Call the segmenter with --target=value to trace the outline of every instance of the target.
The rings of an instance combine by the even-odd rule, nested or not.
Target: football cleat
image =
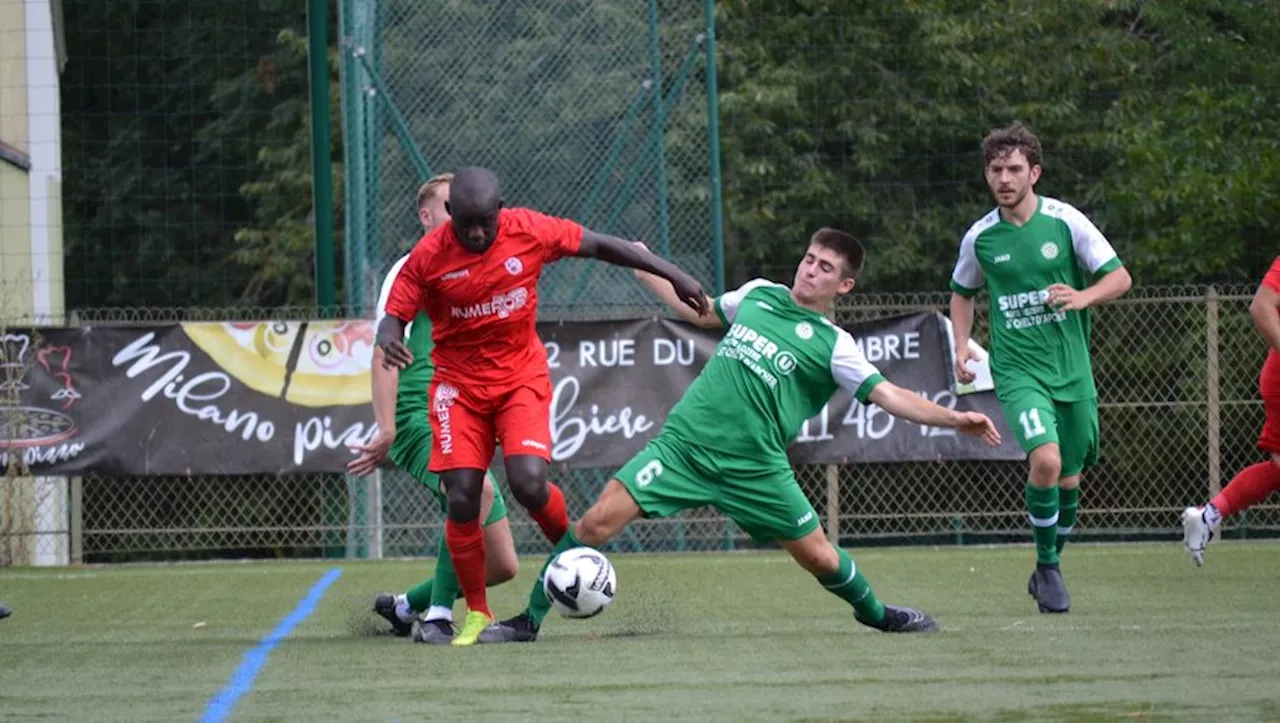
[[[1060,569],[1056,566],[1052,567],[1038,567],[1028,580],[1028,593],[1037,600],[1040,613],[1056,614],[1069,612],[1070,600]]]
[[[414,633],[415,642],[438,645],[450,644],[456,636],[457,632],[451,621],[442,619],[421,621]]]
[[[527,613],[522,613],[510,619],[490,624],[478,637],[478,642],[482,644],[520,642],[532,642],[537,639],[539,628]]]
[[[389,593],[381,593],[374,600],[374,612],[385,619],[391,624],[394,634],[399,637],[409,637],[412,632],[412,621],[408,622],[401,620],[396,611],[396,595]]]
[[[1204,521],[1203,508],[1192,506],[1184,510],[1181,518],[1184,531],[1184,545],[1188,554],[1196,566],[1202,566],[1204,562],[1204,552],[1207,545],[1213,538],[1214,532],[1211,526]]]
[[[858,622],[883,632],[897,633],[935,632],[937,628],[936,622],[931,616],[914,608],[884,604],[885,615],[879,623],[871,623],[860,620]]]
[[[492,621],[492,616],[482,611],[468,610],[461,629],[457,636],[450,642],[454,646],[470,646],[476,644],[478,636]]]

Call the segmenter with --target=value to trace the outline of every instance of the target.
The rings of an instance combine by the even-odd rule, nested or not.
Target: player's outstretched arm
[[[866,399],[893,415],[922,425],[952,428],[963,434],[980,438],[990,446],[998,446],[1001,442],[1001,437],[992,420],[985,415],[975,412],[960,412],[943,407],[927,400],[912,392],[883,380],[873,388]]]
[[[581,244],[576,256],[594,258],[616,265],[654,274],[670,282],[677,300],[701,316],[710,312],[709,300],[698,281],[675,265],[651,253],[646,247],[615,237],[583,229]]]
[[[638,280],[653,292],[657,296],[683,320],[687,322],[703,328],[721,328],[723,325],[718,315],[714,313],[714,301],[708,296],[707,301],[707,310],[701,314],[681,302],[672,284],[664,278],[648,272],[636,269],[635,274]],[[637,246],[648,249],[642,242],[634,242]]]
[[[1275,351],[1280,352],[1280,313],[1276,313],[1280,305],[1280,294],[1265,283],[1259,286],[1251,303],[1249,311],[1258,332]]]

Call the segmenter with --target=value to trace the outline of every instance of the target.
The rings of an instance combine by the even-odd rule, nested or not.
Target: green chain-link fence
[[[1254,443],[1263,417],[1255,383],[1266,349],[1249,327],[1249,288],[1196,288],[1142,289],[1097,311],[1094,340],[1095,371],[1101,397],[1102,456],[1099,467],[1087,475],[1076,539],[1171,538],[1177,535],[1177,514],[1186,504],[1201,503],[1240,469],[1262,458]],[[217,555],[425,554],[432,550],[444,520],[437,505],[416,482],[399,472],[385,472],[377,479],[358,480],[336,475],[177,479],[85,477],[75,489],[84,509],[83,547],[85,558],[98,560]],[[944,462],[797,467],[798,477],[830,531],[846,543],[907,542],[964,543],[1027,539],[1023,493],[1025,462]],[[674,519],[638,522],[608,549],[617,551],[734,549],[752,545],[729,521],[709,510],[694,510]],[[838,310],[837,320],[846,322],[941,307],[945,294],[860,294]],[[555,469],[552,476],[564,487],[571,510],[580,514],[592,501],[612,469]],[[1280,508],[1272,502],[1230,522],[1226,535],[1271,534],[1280,528]],[[523,513],[513,511],[513,530],[521,552],[545,552],[545,542]],[[979,309],[979,338],[985,313]]]
[[[425,5],[407,0],[344,0],[339,7],[345,144],[348,164],[346,256],[346,296],[353,307],[370,310],[382,273],[421,236],[414,203],[417,187],[431,175],[469,165],[491,166],[504,181],[505,202],[575,219],[596,230],[646,242],[656,251],[675,260],[713,289],[723,271],[714,232],[710,164],[714,130],[708,122],[707,19],[702,2],[601,4],[586,0],[501,3],[448,0]],[[543,318],[557,318],[587,307],[596,315],[652,306],[652,301],[619,270],[591,262],[571,259],[547,269],[539,289]]]

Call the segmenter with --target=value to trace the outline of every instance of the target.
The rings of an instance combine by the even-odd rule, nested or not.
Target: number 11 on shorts
[[[1025,438],[1029,439],[1034,438],[1046,433],[1046,429],[1043,424],[1040,417],[1040,410],[1036,408],[1022,410],[1019,415],[1019,421],[1023,428]]]

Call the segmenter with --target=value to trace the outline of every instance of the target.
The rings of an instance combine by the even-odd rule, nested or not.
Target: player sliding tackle
[[[797,483],[785,450],[805,420],[817,414],[841,386],[865,404],[875,404],[891,414],[924,425],[953,428],[995,446],[1001,439],[991,420],[978,412],[953,412],[885,380],[867,360],[850,334],[823,316],[837,298],[853,290],[865,252],[851,235],[825,227],[814,234],[797,270],[794,288],[758,279],[707,303],[711,311],[691,311],[671,285],[649,274],[639,274],[640,279],[689,322],[705,328],[729,328],[710,360],[667,418],[660,434],[610,480],[594,505],[557,544],[548,562],[559,552],[580,545],[600,547],[640,516],[664,518],[686,509],[709,505],[721,511],[755,539],[776,541],[828,591],[851,604],[857,622],[885,632],[927,632],[936,628],[934,620],[920,611],[881,603],[849,555],[826,540],[815,511]],[[492,625],[478,638],[481,643],[534,641],[550,606],[539,577],[526,610],[514,618]]]
[[[569,256],[590,257],[656,274],[672,283],[677,299],[704,315],[707,301],[699,283],[674,265],[627,241],[586,230],[579,224],[526,209],[503,209],[499,179],[489,170],[469,167],[455,174],[446,205],[451,221],[426,235],[411,252],[394,283],[376,334],[386,365],[402,369],[413,363],[413,355],[402,342],[405,325],[424,309],[433,324],[435,374],[428,390],[433,439],[429,470],[440,475],[447,499],[446,543],[469,611],[453,645],[468,646],[492,620],[485,589],[486,549],[479,518],[485,473],[499,439],[512,496],[526,509],[552,543],[558,543],[570,525],[563,495],[557,486],[548,482],[551,384],[545,349],[536,334],[537,282],[544,264]]]

